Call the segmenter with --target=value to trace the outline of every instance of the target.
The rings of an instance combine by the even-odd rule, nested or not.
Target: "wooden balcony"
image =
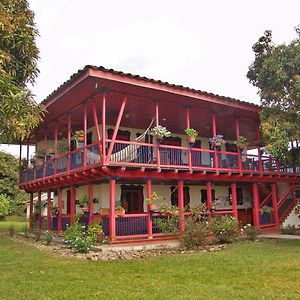
[[[112,141],[107,139],[104,156],[100,154],[98,141],[60,156],[54,157],[20,172],[20,187],[45,180],[59,178],[59,177],[97,168],[108,167],[119,167],[124,168],[128,167],[136,169],[146,168],[153,170],[170,170],[182,171],[215,173],[242,175],[247,174],[261,176],[272,176],[293,177],[297,178],[297,182],[300,181],[300,167],[291,167],[280,163],[270,156],[260,156],[252,154],[221,151],[198,148],[165,145],[161,145],[132,141],[115,141],[110,155],[106,154]]]

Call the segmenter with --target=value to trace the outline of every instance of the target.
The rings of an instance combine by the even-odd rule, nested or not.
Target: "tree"
[[[27,85],[28,83],[33,84],[38,74],[37,62],[39,51],[36,45],[36,38],[38,34],[34,21],[34,14],[29,8],[27,0],[1,0],[0,5],[0,100],[0,142],[5,143],[22,140],[26,139],[34,128],[39,124],[45,112],[44,107],[36,103]]]
[[[263,36],[259,38],[258,42],[254,44],[253,49],[255,56],[254,62],[250,65],[247,76],[251,84],[258,88],[261,101],[262,108],[260,116],[261,120],[261,129],[266,145],[267,150],[273,155],[278,158],[283,159],[288,156],[288,148],[289,142],[299,140],[300,138],[300,26],[295,28],[298,35],[296,39],[287,44],[274,45],[272,41],[272,31],[265,31]]]
[[[8,214],[9,210],[9,197],[6,195],[0,194],[0,221],[4,219]]]
[[[9,201],[9,213],[11,214],[16,213],[20,213],[22,209],[26,204],[28,200],[28,196],[25,192],[18,190],[18,180],[19,162],[17,158],[10,154],[4,152],[0,152],[0,193],[8,197]]]

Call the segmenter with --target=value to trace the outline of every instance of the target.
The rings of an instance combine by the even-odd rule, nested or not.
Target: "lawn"
[[[51,253],[38,250],[30,246],[14,242],[2,235],[0,239],[0,281],[1,299],[148,299],[300,299],[300,241],[264,241],[256,243],[240,243],[232,245],[220,252],[185,254],[153,257],[144,259],[123,261],[89,261],[58,257]]]
[[[12,225],[10,224],[14,224],[16,230],[18,231],[22,231],[23,228],[28,224],[26,218],[26,216],[7,216],[4,221],[0,221],[0,231],[8,231],[8,228]]]

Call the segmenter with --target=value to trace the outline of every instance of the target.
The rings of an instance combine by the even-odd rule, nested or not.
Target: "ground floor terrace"
[[[230,180],[224,181],[181,179],[170,179],[165,172],[165,178],[126,178],[119,176],[109,177],[78,184],[59,186],[57,188],[41,189],[35,192],[30,192],[30,204],[29,211],[31,228],[36,227],[42,230],[50,230],[60,233],[66,229],[67,225],[73,224],[76,212],[82,214],[80,222],[87,224],[101,224],[106,235],[114,242],[141,239],[154,240],[165,236],[158,227],[155,220],[159,218],[168,218],[162,211],[162,207],[178,206],[178,228],[181,233],[185,231],[185,220],[190,216],[190,209],[202,203],[207,205],[209,220],[216,215],[228,214],[236,217],[241,224],[252,224],[266,231],[276,231],[294,207],[300,197],[297,186],[286,182],[266,182],[234,181]],[[151,211],[146,201],[155,192],[159,197],[156,209]],[[86,209],[79,205],[83,198],[87,199]],[[125,210],[125,214],[120,213],[117,209],[120,204]]]

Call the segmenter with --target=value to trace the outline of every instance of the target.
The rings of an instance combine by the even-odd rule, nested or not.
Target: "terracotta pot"
[[[151,211],[155,211],[156,209],[156,205],[154,204],[149,204],[148,206],[148,210]]]
[[[189,144],[194,144],[196,140],[196,137],[192,136],[188,136],[187,139]]]
[[[124,216],[125,214],[125,209],[117,209],[119,210],[115,210],[115,214],[118,216]]]
[[[87,207],[81,207],[81,208],[83,212],[86,212],[90,209]]]
[[[102,209],[100,212],[100,214],[102,217],[107,216],[109,216],[109,209]]]

